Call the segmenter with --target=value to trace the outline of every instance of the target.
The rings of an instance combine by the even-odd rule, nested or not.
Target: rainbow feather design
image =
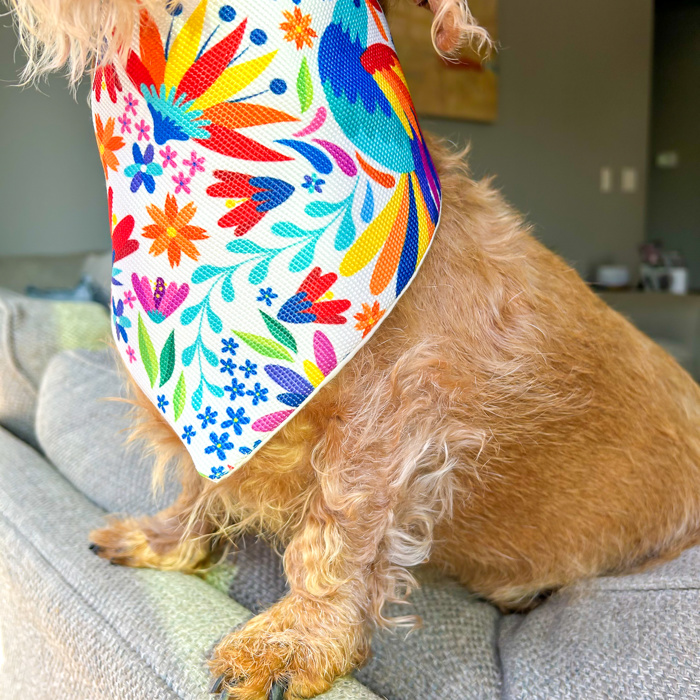
[[[169,45],[165,47],[158,28],[146,11],[141,11],[139,33],[139,51],[129,51],[126,68],[128,75],[147,103],[153,119],[155,143],[163,144],[170,140],[192,141],[224,155],[250,161],[285,161],[291,158],[240,133],[240,129],[255,126],[298,121],[291,114],[265,106],[252,104],[239,94],[260,77],[272,63],[277,51],[272,51],[240,63],[238,59],[245,51],[238,53],[246,33],[247,20],[243,20],[219,42],[207,48],[217,29],[202,43],[208,0],[202,0]],[[285,81],[272,80],[270,90],[280,92]]]
[[[389,40],[382,22],[380,5],[374,0],[337,0],[333,20],[322,36],[319,51],[319,71],[331,112],[346,136],[358,148],[357,159],[365,173],[382,187],[397,187],[388,204],[348,250],[340,266],[341,275],[355,275],[376,258],[369,289],[375,295],[380,294],[396,275],[396,294],[400,294],[409,282],[429,245],[439,219],[440,186],[439,181],[422,135],[404,75],[395,51],[388,43],[378,42],[367,46],[371,18],[385,42]],[[370,157],[380,166],[397,174],[399,179],[364,160],[360,153]]]

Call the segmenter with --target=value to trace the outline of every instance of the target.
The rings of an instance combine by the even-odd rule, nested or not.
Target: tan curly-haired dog
[[[372,626],[393,623],[382,616],[384,602],[402,597],[414,583],[409,568],[430,561],[503,609],[528,607],[542,594],[586,577],[630,571],[677,554],[700,540],[700,388],[667,354],[596,297],[572,269],[532,238],[527,228],[488,183],[471,180],[462,156],[435,142],[430,147],[443,184],[443,215],[436,241],[417,278],[377,333],[326,389],[246,465],[220,484],[199,477],[180,441],[146,398],[135,396],[141,412],[134,433],[151,443],[160,470],[171,459],[179,464],[184,490],[174,505],[152,518],[115,521],[90,535],[101,556],[126,565],[195,572],[209,561],[213,547],[246,531],[266,534],[285,545],[284,563],[291,590],[285,598],[219,643],[211,663],[217,691],[234,698],[308,697],[328,689],[335,678],[359,665],[369,653]],[[76,78],[106,36],[114,46],[131,32],[136,0],[14,0],[34,68],[54,69],[68,62]],[[428,0],[435,14],[434,41],[447,52],[464,36],[483,37],[462,0]],[[160,0],[141,3],[157,12]]]

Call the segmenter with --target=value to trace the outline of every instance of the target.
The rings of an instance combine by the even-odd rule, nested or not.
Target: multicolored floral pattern
[[[240,466],[301,408],[368,339],[413,278],[431,242],[439,219],[440,186],[377,0],[260,0],[256,2],[200,0],[193,9],[175,3],[161,25],[142,10],[126,62],[97,69],[92,85],[96,136],[108,186],[114,264],[112,309],[115,341],[136,381],[181,438],[201,475],[216,482]]]

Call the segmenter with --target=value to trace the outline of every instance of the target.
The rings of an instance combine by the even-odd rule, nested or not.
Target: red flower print
[[[284,39],[289,42],[294,42],[297,50],[302,49],[305,45],[312,49],[313,44],[312,39],[318,36],[316,32],[310,26],[312,19],[310,14],[304,15],[301,11],[299,7],[295,7],[293,13],[287,11],[283,11],[283,15],[287,21],[280,24],[280,28],[285,32]]]
[[[102,90],[107,90],[110,100],[115,104],[117,100],[117,91],[121,92],[122,88],[119,77],[113,65],[101,66],[96,69],[93,82],[93,88],[96,99],[99,103],[102,94]]]
[[[108,191],[108,206],[111,229],[111,233],[113,254],[113,262],[121,260],[136,251],[139,247],[139,241],[131,239],[135,224],[134,216],[128,215],[118,222],[116,216],[113,212],[113,191],[111,186]]]
[[[255,177],[241,173],[223,170],[215,170],[214,177],[222,181],[208,187],[206,191],[209,196],[227,198],[226,207],[232,209],[218,220],[218,225],[223,228],[235,227],[235,235],[240,237],[244,235],[260,222],[266,213],[286,201],[294,191],[294,187],[285,181],[269,177]]]
[[[386,311],[381,309],[378,301],[375,301],[371,307],[365,303],[362,304],[362,311],[354,315],[354,318],[359,322],[355,325],[355,329],[363,332],[363,338],[367,336],[383,316]]]
[[[338,277],[334,272],[322,276],[321,267],[316,267],[309,274],[303,282],[295,295],[287,300],[281,308],[278,314],[278,319],[288,323],[305,323],[343,324],[348,321],[341,314],[351,307],[351,302],[346,299],[333,300],[333,296],[330,289]]]

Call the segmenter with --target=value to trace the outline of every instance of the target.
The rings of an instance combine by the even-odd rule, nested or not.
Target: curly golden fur
[[[431,148],[444,188],[443,218],[434,245],[416,279],[372,339],[325,389],[242,468],[221,483],[210,483],[197,475],[182,444],[149,401],[135,389],[135,437],[152,445],[159,475],[170,463],[180,470],[184,490],[174,505],[150,519],[114,521],[91,535],[102,556],[127,565],[195,571],[205,566],[218,545],[245,532],[262,533],[284,546],[284,563],[291,590],[284,599],[220,642],[210,666],[232,698],[265,698],[275,682],[284,682],[287,698],[311,697],[367,658],[373,627],[411,620],[387,620],[382,612],[386,601],[403,599],[414,584],[410,568],[429,561],[503,609],[527,608],[543,594],[587,577],[631,571],[676,554],[700,541],[700,389],[672,358],[601,301],[563,261],[540,245],[487,181],[472,181],[462,155],[434,142]],[[479,39],[463,0],[429,0],[438,22],[435,32],[440,50],[452,49],[454,31],[465,28]],[[33,6],[47,6],[48,0],[33,0]],[[104,27],[90,36],[105,36]]]

